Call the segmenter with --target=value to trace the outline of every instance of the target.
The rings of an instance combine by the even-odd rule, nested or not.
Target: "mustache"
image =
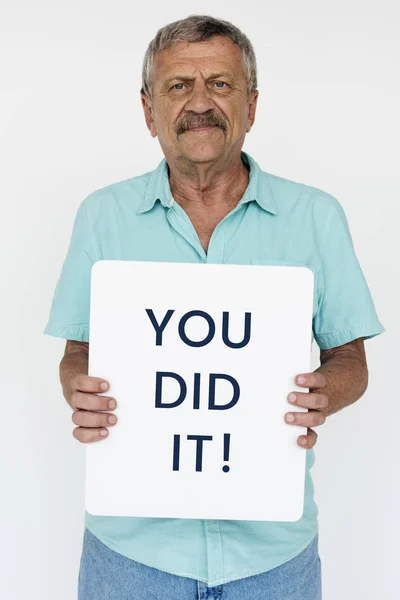
[[[195,113],[186,115],[177,123],[176,130],[177,136],[183,133],[191,128],[198,127],[204,127],[213,126],[220,127],[226,134],[227,127],[225,119],[218,114],[213,112],[208,113],[198,114]]]

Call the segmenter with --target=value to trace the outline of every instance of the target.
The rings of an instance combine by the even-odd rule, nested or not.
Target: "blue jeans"
[[[321,600],[321,563],[318,551],[318,533],[307,548],[291,560],[269,571],[213,587],[194,579],[175,575],[142,564],[126,557],[108,548],[86,528],[84,533],[82,554],[79,573],[78,600],[254,600]]]

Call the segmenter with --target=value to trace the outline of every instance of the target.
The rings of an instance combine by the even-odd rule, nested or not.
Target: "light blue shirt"
[[[239,264],[303,265],[313,269],[315,285],[312,331],[310,335],[322,350],[338,346],[360,337],[370,338],[385,331],[376,313],[371,295],[355,253],[345,213],[337,199],[322,190],[263,172],[251,156],[242,151],[242,160],[250,166],[249,184],[240,202],[217,226],[211,237],[207,255],[186,212],[172,197],[168,177],[168,168],[165,157],[155,170],[99,189],[85,198],[77,211],[69,247],[56,288],[45,333],[71,340],[89,341],[90,278],[92,265],[99,260],[126,260]],[[178,575],[197,579],[214,586],[270,570],[295,557],[311,542],[318,530],[318,510],[313,497],[313,484],[310,471],[316,457],[313,450],[307,450],[304,513],[297,522],[279,522],[153,518],[105,517],[85,513],[85,523],[88,529],[111,549],[144,564]],[[211,494],[212,490],[205,489],[203,494]]]

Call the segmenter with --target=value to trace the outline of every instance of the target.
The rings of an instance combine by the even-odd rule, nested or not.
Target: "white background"
[[[329,418],[320,429],[313,475],[320,514],[320,553],[323,563],[323,600],[396,600],[400,594],[398,568],[400,557],[399,395],[397,382],[400,333],[398,310],[400,187],[399,165],[400,45],[398,34],[399,6],[397,2],[295,0],[274,2],[205,0],[199,2],[135,3],[131,1],[68,0],[63,2],[3,0],[0,11],[0,106],[1,222],[0,248],[2,279],[1,304],[3,321],[1,351],[2,381],[1,490],[1,591],[6,600],[75,600],[84,516],[84,447],[72,437],[71,410],[62,396],[57,372],[65,341],[42,335],[54,290],[66,252],[77,207],[86,195],[101,187],[155,168],[163,154],[145,127],[139,95],[142,56],[160,26],[198,12],[233,21],[252,39],[258,60],[260,97],[255,125],[244,146],[265,171],[324,189],[336,197],[346,210],[358,256],[374,298],[378,314],[388,331],[366,343],[371,382],[362,400]],[[318,347],[314,348],[314,368],[318,367]]]

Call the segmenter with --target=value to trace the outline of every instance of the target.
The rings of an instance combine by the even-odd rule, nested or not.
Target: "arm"
[[[340,346],[325,350],[321,350],[320,354],[321,366],[312,373],[301,374],[295,377],[296,384],[302,387],[309,388],[310,392],[302,392],[294,391],[289,394],[288,399],[293,405],[308,408],[308,412],[300,412],[286,413],[285,420],[292,425],[304,426],[308,428],[306,436],[300,436],[297,441],[304,449],[310,449],[315,445],[318,435],[312,428],[323,424],[328,416],[353,403],[361,397],[367,389],[368,381],[368,373],[363,338],[359,338]],[[288,415],[293,415],[293,420],[288,419]]]
[[[64,397],[69,405],[74,408],[71,403],[71,398],[73,391],[71,383],[78,374],[88,375],[88,363],[89,343],[72,340],[67,340],[66,343],[64,355],[60,363],[59,371],[60,379]]]
[[[309,409],[308,413],[294,413],[294,420],[286,422],[303,425],[309,428],[323,424],[328,416],[353,403],[364,394],[368,383],[368,372],[364,348],[364,340],[372,338],[383,332],[384,328],[378,318],[370,291],[356,254],[347,219],[343,208],[339,202],[331,196],[329,202],[331,206],[330,212],[325,221],[325,227],[320,230],[321,236],[321,293],[318,299],[318,309],[313,317],[313,331],[315,340],[321,351],[320,355],[321,365],[314,373],[304,374],[305,381],[301,382],[296,378],[297,385],[310,389],[309,393],[293,392],[294,403]],[[313,429],[308,429],[306,436],[300,436],[297,442],[305,448],[310,448],[316,443],[317,435]]]
[[[73,410],[72,421],[77,426],[73,431],[73,436],[81,442],[85,443],[99,441],[109,434],[107,427],[114,425],[117,421],[117,417],[113,414],[97,411],[113,411],[116,407],[116,400],[109,396],[98,396],[109,388],[109,384],[104,379],[88,376],[88,363],[89,343],[67,340],[64,355],[60,363],[60,379],[65,399]]]
[[[324,375],[326,382],[326,386],[321,389],[317,388],[313,391],[317,393],[321,392],[329,397],[328,406],[322,409],[323,413],[328,416],[355,402],[362,397],[366,390],[368,385],[368,371],[363,338],[359,338],[351,342],[338,347],[325,350],[321,350],[320,355],[321,366],[315,371]]]

